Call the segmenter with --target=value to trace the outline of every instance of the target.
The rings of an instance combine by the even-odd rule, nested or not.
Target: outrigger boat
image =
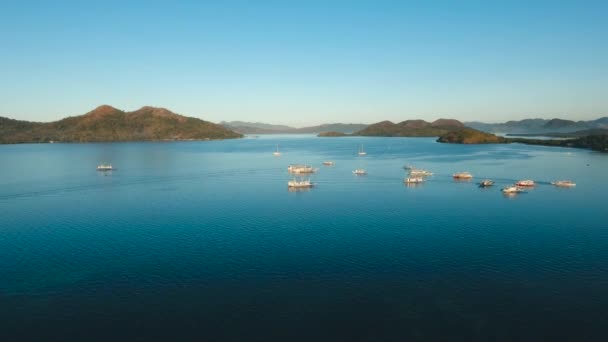
[[[487,187],[492,186],[494,185],[494,181],[486,179],[487,180],[482,180],[479,184],[480,187]]]
[[[577,184],[569,180],[560,180],[558,181],[553,182],[550,184],[560,187],[573,187]]]

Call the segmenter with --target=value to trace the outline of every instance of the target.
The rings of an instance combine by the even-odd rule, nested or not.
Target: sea
[[[0,341],[425,341],[606,341],[608,337],[608,154],[579,149],[511,144],[481,145],[440,144],[433,138],[383,138],[361,137],[321,138],[311,135],[265,135],[218,141],[1,145],[0,155]],[[309,164],[320,169],[308,178],[316,185],[309,190],[289,191],[287,166],[296,163]],[[404,164],[434,172],[423,185],[406,186]],[[538,186],[510,197],[499,190],[521,179],[533,179]],[[572,188],[556,188],[550,182],[567,178],[578,184]],[[470,171],[474,177],[472,181],[454,181],[453,172]],[[98,173],[96,165],[110,162],[117,170]],[[493,187],[479,188],[476,182],[487,178],[497,182]],[[369,173],[363,177],[351,173],[360,167]],[[335,161],[335,166],[323,166],[322,161]],[[361,147],[368,153],[362,158],[357,153]],[[272,156],[278,145],[281,157]]]

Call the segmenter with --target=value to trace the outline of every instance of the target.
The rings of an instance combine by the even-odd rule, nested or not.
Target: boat
[[[368,154],[363,150],[363,149],[362,145],[361,144],[359,150],[358,155],[360,156],[364,156]]]
[[[288,187],[291,188],[310,188],[314,186],[314,184],[309,180],[296,180],[295,178],[292,180],[288,181]]]
[[[277,143],[276,147],[276,151],[274,152],[273,153],[274,156],[281,156],[281,152],[279,150],[279,146]]]
[[[558,181],[553,182],[550,184],[560,187],[573,187],[577,184],[569,180],[560,180]]]
[[[520,180],[516,182],[515,185],[519,187],[533,187],[536,185],[534,181],[532,180]]]
[[[363,169],[357,169],[353,171],[352,170],[353,174],[358,175],[366,175],[367,173],[367,171]]]
[[[461,172],[453,174],[453,178],[456,179],[466,180],[471,179],[473,178],[472,174],[471,174],[468,172]]]
[[[425,182],[424,178],[420,177],[408,177],[404,179],[404,182],[407,184],[417,184]]]
[[[494,181],[487,179],[483,180],[479,183],[480,188],[481,187],[488,187],[494,185]]]
[[[433,175],[433,173],[429,171],[422,169],[416,169],[412,168],[411,170],[410,168],[409,175],[412,176],[429,176]]]
[[[110,171],[115,170],[111,164],[101,164],[97,166],[97,171]]]
[[[517,186],[515,185],[511,185],[506,187],[500,190],[503,191],[501,192],[508,194],[513,194],[518,193],[523,191]]]
[[[323,165],[328,166],[333,166],[335,163],[332,161],[325,161],[324,160]]]
[[[313,167],[309,165],[299,164],[293,164],[288,166],[288,172],[295,173],[313,173],[317,171],[319,170]]]

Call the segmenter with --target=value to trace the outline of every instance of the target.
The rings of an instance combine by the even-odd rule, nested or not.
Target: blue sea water
[[[6,145],[0,148],[0,341],[128,340],[281,341],[531,340],[605,340],[608,336],[608,181],[608,155],[585,150],[521,145],[447,145],[425,138],[319,138],[311,136],[272,136],[223,141],[146,143]],[[310,179],[318,185],[309,191],[288,192],[286,166],[292,163],[308,163],[320,168]],[[426,184],[410,187],[403,185],[404,163],[435,171]],[[533,190],[507,198],[498,189],[519,179],[535,179],[539,184]],[[494,188],[479,189],[474,182],[454,182],[451,173],[469,170],[477,179],[490,178],[497,182]],[[578,186],[563,190],[549,184],[556,179],[573,179]],[[119,169],[105,174],[94,170],[100,162],[110,162]],[[354,176],[352,169],[366,168],[368,176]],[[369,155],[358,158],[357,151],[361,143]],[[283,156],[271,155],[278,143]],[[336,161],[333,167],[321,166],[324,160]]]

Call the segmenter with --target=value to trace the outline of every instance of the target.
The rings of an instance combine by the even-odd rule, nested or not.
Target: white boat
[[[494,185],[494,181],[488,179],[484,179],[486,180],[482,180],[479,184],[479,187],[488,187]]]
[[[309,180],[296,180],[295,178],[292,180],[288,181],[288,187],[291,188],[309,188],[314,186],[314,184]]]
[[[364,156],[368,154],[363,150],[363,149],[362,145],[361,144],[359,150],[358,155],[360,156]]]
[[[558,181],[553,182],[550,184],[560,187],[573,187],[577,184],[569,180],[560,180]]]
[[[276,151],[274,152],[273,153],[274,156],[281,156],[281,152],[279,150],[279,146],[277,143],[276,147]]]
[[[110,171],[115,170],[111,164],[101,164],[97,166],[97,171]]]
[[[456,179],[471,179],[474,177],[468,172],[461,172],[453,174],[453,178]]]
[[[510,185],[512,186],[508,186],[500,190],[504,193],[508,194],[512,194],[522,192],[522,191],[519,187],[515,185]]]
[[[358,175],[366,175],[367,173],[367,171],[363,169],[357,169],[353,171],[352,170],[353,174]]]
[[[313,173],[317,171],[319,170],[313,167],[309,165],[297,164],[293,164],[288,166],[288,172],[295,173]]]
[[[429,176],[433,175],[433,173],[429,171],[422,169],[410,169],[409,174],[411,176]]]
[[[328,166],[333,166],[335,163],[332,161],[325,161],[324,160],[323,165]]]
[[[515,185],[521,187],[533,187],[536,185],[534,181],[532,180],[520,180],[516,182]]]
[[[408,177],[404,179],[404,182],[407,184],[417,184],[425,182],[424,178],[420,177]]]

